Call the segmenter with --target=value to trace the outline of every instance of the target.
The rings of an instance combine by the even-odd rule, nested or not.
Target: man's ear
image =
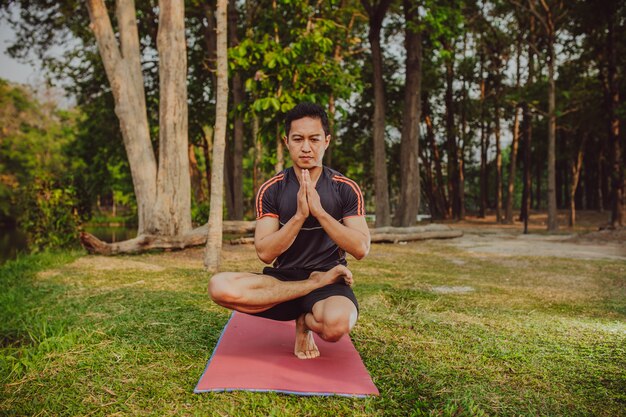
[[[326,150],[329,146],[331,138],[331,135],[327,135],[325,138],[325,148]]]
[[[288,138],[285,134],[283,137],[283,142],[284,140],[285,145],[288,145]]]

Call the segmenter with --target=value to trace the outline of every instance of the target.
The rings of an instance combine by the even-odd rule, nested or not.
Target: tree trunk
[[[209,126],[203,126],[204,141],[205,141],[203,148],[204,156],[205,158],[207,187],[207,193],[210,199],[211,189],[211,174],[212,160],[211,156],[213,151],[213,137],[214,131],[213,127]]]
[[[555,172],[556,146],[556,107],[555,103],[556,89],[554,74],[555,68],[554,33],[549,33],[548,40],[548,50],[549,54],[548,61],[548,119],[549,126],[548,135],[548,209],[547,230],[552,232],[558,230],[557,208],[556,199],[556,177]]]
[[[570,169],[571,173],[571,182],[569,192],[570,197],[569,204],[570,208],[569,217],[569,227],[574,227],[576,220],[576,201],[575,197],[578,184],[583,161],[584,151],[587,139],[588,134],[586,132],[583,137],[576,156],[575,160],[571,161]]]
[[[175,236],[185,234],[191,230],[191,214],[189,163],[187,150],[188,142],[187,132],[188,128],[187,93],[187,70],[184,10],[184,0],[170,1],[160,0],[159,5],[159,26],[157,40],[159,55],[159,84],[160,88],[159,111],[160,124],[159,133],[159,166],[157,180],[157,197],[150,233],[158,235]]]
[[[228,103],[228,71],[227,48],[227,0],[217,0],[217,9],[216,13],[217,23],[217,81],[216,104],[216,120],[213,153],[212,179],[210,206],[210,211],[207,240],[204,256],[204,265],[209,272],[217,272],[220,266],[222,242],[223,184],[223,172]]]
[[[523,118],[522,125],[522,129],[524,136],[524,181],[521,212],[520,215],[520,220],[524,222],[524,234],[528,234],[528,224],[530,217],[532,186],[531,164],[532,120],[532,115],[530,111],[528,103],[524,102],[522,105],[522,112]],[[534,62],[534,55],[533,46],[535,42],[535,18],[532,14],[529,18],[529,34],[528,57],[528,76],[526,84],[530,88],[534,82],[534,75],[535,71]]]
[[[502,159],[500,141],[500,111],[499,104],[496,100],[495,107],[495,134],[496,156],[496,222],[501,223],[503,219],[502,216]]]
[[[427,130],[426,134],[428,142],[435,168],[436,181],[433,181],[433,193],[436,199],[437,204],[433,207],[434,211],[432,214],[435,218],[440,217],[444,219],[447,218],[447,204],[445,192],[445,187],[443,177],[441,159],[439,149],[436,143],[429,100],[427,95],[424,93],[423,98],[424,118]]]
[[[386,226],[390,225],[390,215],[385,143],[385,91],[383,75],[383,63],[380,42],[380,34],[384,17],[392,0],[383,0],[379,3],[370,4],[368,0],[360,0],[368,13],[370,25],[368,37],[371,45],[372,61],[374,76],[373,80],[375,101],[374,106],[373,129],[375,183],[375,212],[376,218],[375,223],[376,227]]]
[[[225,154],[223,167],[224,171],[223,175],[224,181],[224,203],[226,210],[225,210],[228,220],[233,220],[234,207],[233,198],[232,182],[233,170],[232,154],[231,150],[232,146],[229,139],[229,130],[227,126],[226,133],[225,147],[224,154]]]
[[[511,146],[509,172],[507,190],[506,210],[505,219],[505,223],[509,224],[513,222],[513,202],[516,173],[517,167],[516,167],[519,144],[520,130],[519,106],[515,106],[515,110],[513,126],[513,138]]]
[[[446,89],[445,93],[446,135],[446,139],[448,158],[447,171],[448,169],[448,194],[449,198],[448,202],[450,206],[448,210],[453,219],[459,219],[459,182],[457,152],[458,154],[455,126],[455,115],[453,93],[454,71],[454,63],[452,58],[446,59]],[[453,54],[454,46],[448,45],[444,47]]]
[[[484,58],[482,52],[480,55],[480,75],[481,79],[480,84],[480,152],[481,159],[480,166],[480,195],[479,218],[485,218],[487,205],[487,160],[488,138],[485,125],[485,117],[486,113],[485,109],[486,87],[486,81],[484,77]]]
[[[119,28],[119,47],[103,0],[87,0],[87,6],[90,18],[90,27],[94,33],[98,47],[111,88],[115,103],[115,112],[119,120],[122,135],[130,167],[137,204],[138,218],[138,234],[143,234],[149,230],[157,195],[157,167],[154,152],[152,148],[147,116],[144,87],[140,59],[141,54],[138,35],[134,2],[130,0],[120,0],[117,5],[116,12]]]
[[[400,173],[400,199],[395,221],[396,225],[407,227],[415,223],[419,209],[420,197],[419,148],[419,123],[421,115],[421,107],[420,103],[421,91],[422,41],[421,32],[417,31],[418,19],[417,7],[408,0],[404,0],[403,5],[405,17],[405,49],[407,54],[406,58],[404,107],[401,138]]]
[[[514,116],[511,148],[508,180],[507,189],[507,195],[505,213],[505,223],[509,224],[513,223],[513,200],[515,183],[517,167],[516,167],[520,133],[519,128],[520,122],[519,115],[520,107],[516,104],[514,111]],[[522,47],[521,42],[521,31],[518,36],[516,45],[517,49],[516,54],[516,84],[515,89],[519,94],[521,75],[521,62],[520,64]]]
[[[233,103],[232,107],[234,111],[233,132],[232,174],[232,182],[231,186],[232,190],[233,208],[231,215],[231,219],[239,220],[243,219],[244,206],[243,199],[243,158],[244,136],[244,113],[239,107],[243,104],[245,97],[243,82],[241,75],[238,71],[235,71],[232,78],[232,93]],[[228,15],[229,19],[228,27],[230,43],[231,47],[237,46],[239,42],[237,30],[238,14],[235,0],[230,0],[229,3]]]
[[[530,217],[532,185],[531,166],[531,150],[532,128],[532,121],[528,103],[524,102],[521,104],[523,118],[522,125],[522,129],[524,136],[524,179],[520,220],[524,222],[524,234],[528,234],[528,222]]]
[[[611,179],[611,210],[610,227],[615,228],[623,226],[624,194],[624,164],[622,152],[623,151],[619,135],[620,123],[617,111],[619,107],[619,86],[617,80],[617,76],[615,42],[614,13],[612,13],[613,5],[606,8],[605,13],[607,21],[607,40],[608,76],[609,98],[608,103],[609,129],[609,143]]]

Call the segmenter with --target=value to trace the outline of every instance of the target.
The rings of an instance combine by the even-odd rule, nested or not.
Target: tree
[[[151,145],[140,59],[140,46],[137,28],[135,7],[133,0],[121,0],[117,3],[116,12],[119,29],[119,46],[103,0],[89,0],[87,4],[91,24],[115,100],[115,110],[119,120],[132,174],[138,208],[138,234],[169,236],[183,235],[191,230],[189,165],[187,151],[187,124],[186,61],[184,23],[184,6],[182,1],[159,1],[159,29],[157,37],[160,58],[159,67],[161,92],[160,103],[159,155],[158,166]]]
[[[392,0],[383,0],[371,2],[367,0],[360,0],[369,17],[369,26],[368,38],[370,42],[372,58],[374,91],[375,97],[373,123],[374,163],[375,179],[375,201],[376,227],[390,226],[390,216],[388,182],[385,146],[385,88],[383,78],[383,61],[380,43],[380,37],[383,20]]]
[[[532,13],[542,27],[545,38],[546,57],[548,70],[548,153],[547,157],[548,173],[548,216],[547,227],[548,231],[558,231],[556,191],[556,174],[555,170],[556,150],[556,94],[555,77],[556,57],[555,46],[557,41],[558,33],[563,21],[567,15],[566,3],[562,0],[541,0],[538,5],[536,0],[527,0],[527,4],[522,6]]]
[[[400,183],[400,198],[395,221],[396,225],[406,227],[414,224],[418,212],[420,199],[419,152],[419,121],[421,117],[421,88],[422,54],[422,38],[417,5],[407,0],[403,0],[403,6],[405,21],[405,48],[407,53],[405,67],[406,67],[404,97],[404,107],[402,125],[400,169],[401,176]]]
[[[207,270],[214,273],[219,269],[222,244],[222,227],[223,205],[224,179],[223,175],[226,129],[227,123],[228,89],[227,29],[227,10],[228,0],[218,0],[216,13],[217,23],[217,88],[216,119],[212,161],[213,165],[211,181],[211,189],[210,212],[207,242],[204,257],[204,264]]]

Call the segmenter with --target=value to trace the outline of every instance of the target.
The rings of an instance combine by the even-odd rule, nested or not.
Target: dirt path
[[[584,239],[575,234],[560,234],[556,235],[538,234],[529,234],[525,235],[519,232],[508,229],[492,229],[463,227],[464,233],[463,237],[446,241],[449,244],[473,253],[481,253],[516,256],[547,256],[580,259],[599,259],[626,260],[626,243],[614,242],[600,243],[596,241]]]

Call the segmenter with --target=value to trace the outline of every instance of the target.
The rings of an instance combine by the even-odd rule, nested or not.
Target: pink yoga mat
[[[241,313],[233,313],[223,332],[202,376],[193,392],[246,390],[251,391],[269,391],[300,395],[334,395],[360,397],[379,394],[349,337],[345,336],[336,343],[325,342],[315,335],[315,340],[321,354],[319,358],[304,360],[296,358],[293,353],[295,329],[295,322],[278,322]]]

